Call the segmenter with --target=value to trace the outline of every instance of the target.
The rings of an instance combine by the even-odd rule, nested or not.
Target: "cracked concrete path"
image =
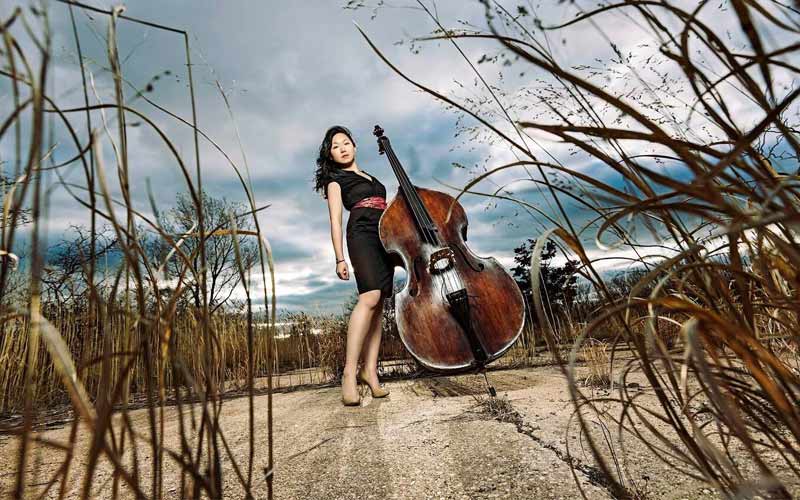
[[[277,450],[301,443],[310,451],[279,464],[276,471],[277,498],[428,498],[432,499],[491,498],[574,498],[578,493],[568,467],[510,424],[494,421],[474,411],[476,400],[469,394],[484,394],[484,381],[474,376],[460,376],[388,383],[391,394],[387,399],[365,399],[360,407],[343,407],[338,402],[338,390],[331,394],[331,389],[314,391],[321,399],[306,399],[312,396],[286,394],[297,399],[292,404],[309,411],[302,419],[277,423]],[[511,387],[517,390],[533,381],[533,376],[515,372],[493,372],[489,378],[499,391]],[[598,498],[608,497],[600,489],[586,483],[587,491]],[[312,450],[314,439],[325,442]]]
[[[389,382],[390,396],[382,400],[366,396],[360,407],[342,407],[338,386],[274,394],[274,490],[276,499],[486,499],[490,498],[551,499],[581,498],[579,490],[565,457],[567,442],[578,470],[577,479],[587,498],[611,498],[575,428],[566,433],[573,409],[562,374],[554,366],[489,372],[489,377],[502,401],[508,401],[517,421],[499,421],[477,404],[476,397],[485,397],[486,387],[482,376],[466,375]],[[707,485],[678,474],[648,453],[642,444],[629,443],[625,457],[620,457],[621,466],[644,490],[646,498],[717,498]],[[238,464],[246,468],[248,452],[248,404],[246,398],[226,400],[222,407],[222,429]],[[267,465],[267,396],[256,397],[254,481],[259,492],[266,492],[262,469]],[[28,463],[40,472],[29,476],[30,492],[40,491],[60,463],[61,453],[37,444]],[[102,462],[92,482],[92,496],[109,497],[111,468]],[[174,406],[166,410],[165,434],[168,448],[177,449],[178,419]],[[243,498],[229,458],[223,461],[226,498]],[[175,464],[164,466],[165,498],[177,498],[179,491]],[[135,428],[146,434],[148,426],[146,409],[129,412]],[[17,451],[16,439],[0,435],[0,453],[9,458]],[[66,443],[70,427],[40,432],[43,438]],[[0,496],[10,493],[15,474],[7,470],[0,474]],[[80,432],[75,460],[82,461],[90,443]],[[151,464],[149,445],[136,447],[140,463]],[[149,493],[150,471],[142,468],[139,477]],[[71,496],[80,494],[81,479],[77,477],[71,481]],[[72,476],[80,475],[81,466],[74,464]]]

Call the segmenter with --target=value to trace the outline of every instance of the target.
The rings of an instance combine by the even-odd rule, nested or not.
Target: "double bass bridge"
[[[453,268],[455,263],[455,254],[451,248],[447,247],[448,248],[443,248],[432,253],[429,259],[428,268],[428,272],[431,274],[440,274]]]

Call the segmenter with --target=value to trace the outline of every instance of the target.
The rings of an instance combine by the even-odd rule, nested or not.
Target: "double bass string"
[[[459,231],[466,228],[466,217],[459,205],[458,216],[448,224],[440,218],[448,197],[455,206],[458,201],[440,192],[414,187],[379,125],[375,125],[374,135],[378,137],[381,153],[385,154],[401,185],[398,195],[403,194],[408,207],[401,224],[417,225],[403,230],[403,259],[413,259],[408,270],[412,278],[419,278],[428,273],[418,286],[425,288],[424,295],[451,292],[439,297],[447,303],[398,304],[398,317],[411,314],[407,308],[418,307],[435,314],[425,314],[416,318],[420,320],[421,334],[436,337],[445,336],[449,341],[441,345],[412,336],[406,338],[400,321],[401,337],[419,362],[428,368],[460,370],[480,366],[507,350],[520,334],[524,323],[524,298],[509,273],[499,266],[490,267],[485,274],[478,276],[467,270],[462,271],[463,265],[473,267],[465,244],[459,236]],[[496,289],[489,307],[484,307],[480,297],[485,288]],[[438,321],[434,315],[447,308],[456,321]],[[473,297],[479,298],[474,305],[479,307],[470,307]],[[497,314],[495,305],[502,308],[504,314]],[[426,268],[418,269],[420,262]]]
[[[458,290],[465,288],[456,270],[453,268],[444,271],[441,276],[442,282],[442,288],[444,288],[446,293]],[[423,216],[418,216],[423,222],[423,226],[429,224],[433,227],[434,223],[418,194],[410,183],[403,169],[401,167],[400,170],[410,186],[411,195],[415,198],[414,202],[420,205],[419,210]],[[432,240],[432,244],[441,247],[441,243],[434,232]],[[399,166],[399,161],[391,150],[392,155]],[[448,278],[450,278],[452,288],[448,288]]]
[[[417,222],[418,227],[422,232],[424,238],[430,245],[440,246],[440,243],[435,233],[431,233],[428,228],[428,224],[433,224],[422,202],[393,151],[389,143],[389,139],[384,137],[385,142],[384,147],[391,165],[406,195],[406,200]],[[440,294],[442,288],[447,292],[447,283],[445,277],[438,277],[441,279]],[[436,279],[435,274],[432,278]]]
[[[390,145],[388,139],[384,137],[386,141],[385,147],[390,163],[396,174],[407,195],[407,201],[424,235],[432,245],[441,246],[439,239],[435,233],[431,234],[428,229],[428,224],[435,226],[418,194],[411,183]],[[444,271],[441,276],[442,282],[441,288],[445,289],[445,294],[451,290],[448,286],[448,276],[450,278],[453,291],[463,289],[463,283],[454,267]]]
[[[441,276],[442,282],[442,288],[444,288],[446,293],[458,290],[465,288],[462,281],[455,267],[444,271]],[[410,187],[410,194],[416,199],[412,200],[419,205],[419,211],[422,215],[417,217],[423,221],[423,225],[429,224],[434,227],[434,223],[418,194],[411,184],[404,170],[400,167],[400,171]],[[432,245],[441,246],[441,243],[434,232],[432,240]],[[393,151],[389,148],[393,157],[398,166],[400,163]],[[449,280],[452,288],[447,287]]]
[[[424,207],[418,197],[416,192],[405,173],[390,147],[386,149],[390,162],[406,195],[407,201],[425,236],[428,243],[435,245],[440,244],[434,233],[432,236],[427,228],[427,224],[431,219],[425,220],[427,215]],[[423,206],[416,206],[417,203]]]

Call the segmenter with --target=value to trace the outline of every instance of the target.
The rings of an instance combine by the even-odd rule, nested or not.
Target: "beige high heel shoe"
[[[345,394],[344,389],[344,379],[345,375],[343,373],[342,379],[343,377],[342,386],[342,395],[341,399],[344,406],[360,406],[361,400],[361,395],[357,385],[356,390],[356,395],[355,399],[350,398]],[[358,379],[358,375],[356,378]]]
[[[366,373],[365,375],[363,366],[357,373],[357,379],[367,385],[369,388],[373,398],[381,398],[386,397],[391,392],[379,386],[377,389],[373,388],[369,383],[366,378]]]

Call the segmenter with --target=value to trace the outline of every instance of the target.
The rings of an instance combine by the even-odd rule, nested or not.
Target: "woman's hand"
[[[342,261],[337,264],[336,269],[336,273],[339,278],[343,280],[349,280],[349,273],[348,266],[346,261]]]

